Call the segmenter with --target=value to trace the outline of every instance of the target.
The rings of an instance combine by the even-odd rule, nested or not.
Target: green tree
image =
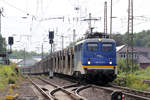
[[[0,33],[0,53],[1,53],[5,52],[6,48],[6,46],[5,37],[4,39]]]
[[[150,30],[145,31],[144,29],[144,31],[136,33],[134,33],[133,38],[133,46],[148,47],[150,47]],[[131,35],[129,35],[129,39],[128,38],[128,34],[127,33],[123,34],[118,33],[114,34],[113,33],[112,37],[115,41],[116,39],[116,42],[117,46],[126,44],[127,42],[128,39],[129,41],[129,45],[131,46]]]
[[[39,54],[33,51],[29,52],[26,51],[25,53],[24,50],[18,50],[20,51],[16,50],[13,50],[11,56],[10,54],[10,58],[21,59],[25,58],[24,57],[24,52],[25,54],[26,59],[27,58],[31,58],[35,56],[40,56],[40,58],[42,54],[41,53]],[[44,57],[48,55],[48,53],[43,53],[43,55]]]

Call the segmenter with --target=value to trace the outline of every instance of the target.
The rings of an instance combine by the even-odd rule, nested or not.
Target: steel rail
[[[86,100],[86,99],[69,91],[65,89],[73,87],[76,87],[80,85],[77,83],[65,86],[59,87],[61,86],[59,86],[44,79],[38,78],[41,80],[48,84],[49,84],[55,87],[56,88],[49,93],[54,97],[53,95],[57,92],[60,91],[62,91],[68,95],[75,100]],[[56,96],[55,99],[57,99]]]
[[[150,100],[150,98],[148,97],[143,96],[135,94],[134,94],[130,91],[124,91],[124,89],[122,88],[113,87],[114,88],[111,87],[104,87],[93,85],[92,86],[97,88],[106,90],[111,92],[115,92],[117,90],[117,91],[121,91],[124,95],[132,97],[137,98],[141,100]],[[114,89],[115,88],[116,88],[116,90]],[[131,92],[131,93],[130,94],[130,92]]]
[[[132,89],[125,87],[113,85],[110,86],[121,89],[125,91],[126,92],[127,91],[128,92],[132,92],[133,94],[147,97],[150,99],[150,92],[146,91],[141,91],[133,89]]]
[[[90,85],[86,85],[88,86],[84,86],[75,90],[75,94],[79,97],[83,99],[83,100],[87,100],[87,99],[83,97],[80,95],[79,96],[79,92],[81,92],[81,91],[90,87],[92,86]]]
[[[44,96],[50,100],[57,100],[51,96],[51,95],[46,93],[43,89],[39,87],[36,83],[32,81],[32,79],[28,77],[29,81],[41,92]]]

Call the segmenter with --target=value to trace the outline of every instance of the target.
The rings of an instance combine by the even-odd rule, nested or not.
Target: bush
[[[0,65],[0,91],[2,91],[8,87],[8,84],[13,84],[17,83],[17,84],[22,81],[22,78],[20,72],[17,76],[17,74],[15,69],[16,67],[17,66],[12,64],[8,66],[4,65]]]
[[[126,86],[129,87],[135,82],[136,78],[136,76],[132,74],[127,74],[126,79]]]
[[[17,81],[13,78],[11,76],[8,80],[8,84],[15,84],[16,82]]]
[[[119,73],[125,72],[128,73],[132,71],[134,72],[135,71],[139,70],[139,66],[135,61],[133,64],[133,68],[131,68],[132,64],[133,63],[129,60],[128,64],[129,62],[129,67],[127,67],[126,60],[126,59],[119,59],[117,63],[118,68],[117,66],[118,70]]]
[[[148,89],[149,87],[149,85],[142,82],[144,81],[138,78],[137,77],[135,74],[124,74],[124,77],[122,73],[122,75],[119,75],[119,76],[114,82],[118,84],[119,85],[131,88],[139,90],[143,90],[141,91]]]
[[[141,91],[148,89],[149,87],[149,85],[148,84],[144,84],[141,80],[135,80],[130,86],[130,87],[135,89],[138,90],[143,90]]]

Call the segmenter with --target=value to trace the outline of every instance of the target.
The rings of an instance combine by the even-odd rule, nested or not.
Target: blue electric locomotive
[[[92,38],[94,39],[86,39],[77,43],[75,46],[74,61],[74,70],[76,71],[76,75],[79,76],[83,76],[83,74],[87,78],[91,80],[94,80],[106,82],[110,82],[114,80],[116,76],[117,72],[116,63],[116,44],[114,40],[112,39],[101,38],[103,39],[96,38]]]
[[[57,51],[51,54],[47,57],[43,59],[32,67],[31,72],[32,74],[45,73],[53,72],[57,74],[61,74],[66,75],[73,76],[80,79],[85,78],[93,82],[100,82],[105,83],[113,81],[116,77],[117,73],[116,60],[116,44],[114,40],[112,39],[108,39],[107,36],[104,35],[97,32],[98,33],[88,34],[87,37],[83,40],[78,42],[74,45],[73,46],[60,51]]]

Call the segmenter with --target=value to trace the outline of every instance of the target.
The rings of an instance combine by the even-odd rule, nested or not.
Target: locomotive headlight
[[[99,39],[98,38],[99,42],[100,42],[103,40]]]
[[[110,64],[112,64],[111,60],[109,63]]]
[[[89,62],[88,60],[88,64],[91,64],[90,60]]]

